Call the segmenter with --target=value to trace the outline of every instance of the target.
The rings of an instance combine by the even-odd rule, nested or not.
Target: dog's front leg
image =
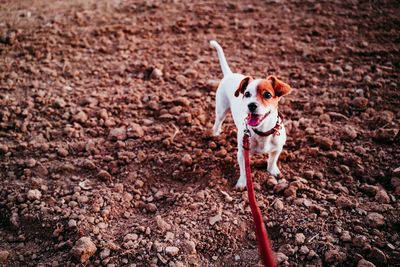
[[[246,177],[245,164],[244,151],[242,141],[239,141],[238,144],[238,149],[237,158],[240,170],[240,176],[235,186],[236,187],[246,187]],[[238,140],[241,140],[239,138],[238,136]]]
[[[280,154],[282,150],[282,146],[281,148],[275,151],[269,153],[268,163],[268,167],[267,169],[269,173],[275,177],[276,177],[281,173],[277,165],[277,162]]]

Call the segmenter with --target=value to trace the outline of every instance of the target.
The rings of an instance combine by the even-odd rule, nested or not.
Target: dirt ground
[[[240,1],[117,1],[1,1],[0,8],[0,266],[254,266],[260,263],[246,191],[233,188],[240,173],[236,160],[236,129],[230,116],[223,126],[223,133],[217,139],[209,136],[214,119],[215,91],[222,74],[215,50],[208,44],[213,38],[220,43],[233,71],[259,78],[274,74],[292,86],[293,92],[281,101],[280,106],[288,132],[288,139],[279,162],[282,175],[276,179],[266,172],[266,155],[252,155],[252,172],[258,202],[280,266],[400,266],[400,2],[395,0],[379,1],[252,0]]]

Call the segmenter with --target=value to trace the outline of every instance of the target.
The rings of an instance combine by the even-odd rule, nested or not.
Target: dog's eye
[[[266,92],[263,94],[263,98],[268,99],[270,99],[272,96],[270,92]]]
[[[250,92],[246,91],[248,92],[245,92],[244,97],[249,98],[251,96]]]

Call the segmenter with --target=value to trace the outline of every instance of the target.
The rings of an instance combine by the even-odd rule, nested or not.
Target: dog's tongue
[[[249,126],[256,126],[258,124],[259,120],[259,117],[261,116],[254,114],[250,114],[247,119],[247,122]]]

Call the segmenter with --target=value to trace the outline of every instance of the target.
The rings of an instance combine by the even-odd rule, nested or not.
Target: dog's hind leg
[[[230,106],[229,101],[222,91],[223,90],[218,90],[216,96],[216,105],[215,112],[216,116],[215,121],[213,128],[213,136],[217,136],[221,133],[222,129],[222,124],[230,110]]]

